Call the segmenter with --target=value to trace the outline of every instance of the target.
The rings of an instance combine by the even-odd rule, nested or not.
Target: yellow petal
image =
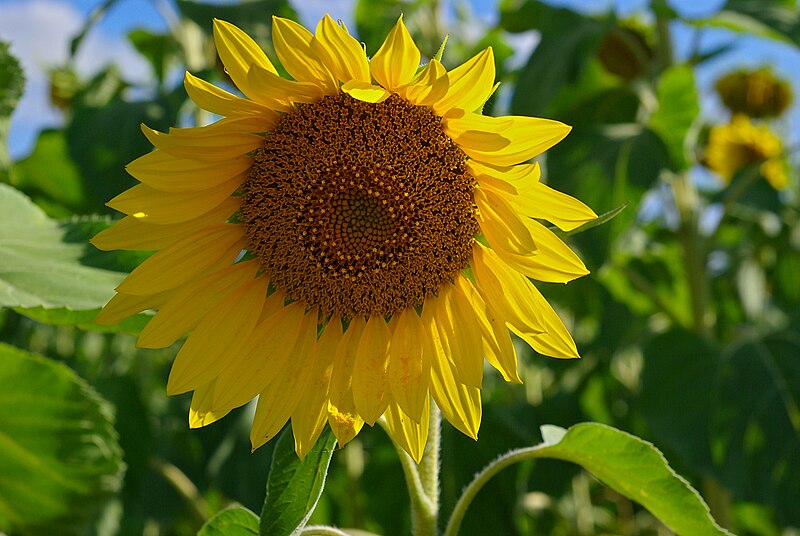
[[[539,181],[541,173],[538,164],[524,164],[508,167],[497,167],[482,165],[472,160],[467,163],[481,187],[495,192],[511,204],[523,215],[533,218],[548,220],[564,231],[570,231],[587,222],[598,218],[593,210],[577,199],[551,188]]]
[[[297,342],[304,315],[304,306],[299,302],[294,302],[261,321],[247,338],[246,344],[238,348],[227,361],[219,374],[215,391],[215,402],[222,406],[230,405],[235,407],[245,404],[270,384],[272,380],[290,358]]]
[[[400,87],[397,91],[399,95],[414,104],[419,105],[430,106],[444,97],[449,89],[449,82],[446,69],[439,61],[432,59],[421,71],[413,81],[407,85]]]
[[[364,50],[361,44],[349,34],[347,30],[336,23],[327,13],[318,24],[316,29],[315,38],[310,44],[337,79],[344,83],[352,80],[370,83],[370,78],[369,64]]]
[[[544,332],[545,328],[542,311],[531,302],[531,295],[535,289],[527,278],[505,265],[497,256],[495,252],[482,246],[476,242],[473,246],[473,257],[472,268],[477,280],[477,288],[484,300],[526,341],[530,341],[534,335]]]
[[[237,177],[215,187],[199,191],[174,193],[160,191],[143,184],[139,184],[120,194],[105,204],[107,206],[134,218],[142,223],[163,224],[176,224],[199,218],[222,205],[241,184],[242,179]]]
[[[117,288],[122,293],[138,295],[154,294],[177,287],[216,267],[222,268],[231,264],[240,253],[242,246],[242,232],[239,226],[224,224],[213,228],[205,229],[178,241],[150,257],[130,273]]]
[[[136,345],[141,348],[165,348],[196,327],[211,309],[233,292],[237,291],[242,285],[255,278],[259,262],[251,261],[236,264],[202,278],[192,281],[178,290],[175,295],[164,304],[141,332]]]
[[[214,19],[213,33],[218,54],[223,63],[228,74],[239,89],[251,99],[255,98],[251,94],[252,89],[247,79],[248,72],[253,65],[277,74],[277,71],[258,44],[243,31],[234,25],[218,19]]]
[[[252,449],[256,449],[277,435],[293,413],[305,389],[311,375],[314,358],[313,354],[317,340],[317,309],[305,314],[299,336],[292,353],[292,358],[287,360],[271,380],[267,387],[260,392],[257,406],[250,434]]]
[[[322,89],[316,84],[309,82],[302,82],[287,80],[266,70],[254,66],[247,75],[256,95],[263,100],[284,100],[288,102],[315,103],[324,96]],[[284,111],[292,111],[291,105],[280,109]]]
[[[518,365],[516,353],[504,320],[486,303],[472,284],[466,277],[459,275],[456,279],[456,285],[469,302],[469,306],[475,313],[482,337],[482,346],[486,359],[495,369],[499,371],[506,381],[517,383],[523,383],[518,373]]]
[[[220,410],[214,410],[212,403],[215,381],[210,382],[210,383],[200,387],[195,390],[192,397],[189,413],[189,424],[190,428],[199,428],[213,423],[220,419],[229,413],[230,409]]]
[[[312,46],[313,35],[301,25],[288,19],[273,16],[272,37],[275,51],[282,65],[295,80],[302,82],[311,82],[317,85],[328,95],[336,94],[338,90],[338,83]]]
[[[236,177],[249,170],[252,164],[252,158],[245,156],[222,161],[209,161],[190,158],[179,158],[159,150],[155,150],[138,158],[126,166],[126,171],[139,181],[155,189],[166,192],[189,192],[213,188]]]
[[[418,463],[421,461],[427,440],[429,428],[429,403],[430,405],[429,397],[425,397],[422,416],[417,422],[404,413],[397,404],[390,404],[385,414],[386,427],[394,442],[402,448]]]
[[[132,216],[126,216],[94,237],[89,241],[100,250],[134,250],[153,251],[162,249],[179,240],[202,229],[215,226],[227,220],[240,206],[240,197],[228,197],[217,207],[197,218],[180,223],[160,225],[147,223]]]
[[[357,411],[353,399],[352,380],[358,344],[365,326],[364,320],[360,317],[355,317],[351,321],[337,347],[332,375],[330,382],[328,410],[328,422],[339,444],[343,446],[355,437],[363,426],[364,421]]]
[[[169,395],[179,394],[202,386],[214,380],[223,368],[227,366],[233,354],[245,343],[252,332],[265,299],[267,284],[266,278],[260,278],[243,285],[211,309],[204,317],[179,351],[172,366],[167,385],[167,391]],[[218,399],[218,391],[223,386],[217,381],[211,406],[217,409],[229,409],[238,406],[226,404]]]
[[[505,251],[495,248],[497,255],[509,266],[520,273],[537,280],[548,282],[566,283],[589,273],[582,261],[574,252],[551,231],[540,223],[529,218],[524,218],[524,223],[531,235],[538,248],[536,255],[520,255],[513,252]]]
[[[482,386],[483,372],[483,363],[482,344],[479,326],[474,313],[469,307],[469,302],[457,290],[452,284],[446,283],[439,289],[439,296],[435,303],[436,308],[434,321],[438,331],[440,344],[444,353],[453,365],[457,380],[466,385],[479,388]]]
[[[489,244],[494,250],[521,255],[531,256],[537,253],[537,245],[526,225],[510,206],[499,196],[492,192],[478,188],[474,190],[474,198],[479,211],[479,219],[481,223],[481,229]]]
[[[474,111],[482,107],[493,91],[495,75],[495,63],[492,48],[488,47],[466,62],[448,73],[448,90],[444,97],[436,101],[433,105],[435,111],[441,115],[453,108],[457,108],[470,112]]]
[[[203,109],[222,116],[249,115],[262,115],[266,117],[273,117],[275,108],[272,104],[267,106],[242,98],[217,87],[212,84],[194,76],[187,71],[184,78],[184,87],[191,100],[198,106]],[[279,106],[282,104],[277,102],[273,104]]]
[[[479,161],[501,166],[515,164],[526,161],[545,151],[563,139],[572,128],[557,121],[531,117],[519,116],[490,117],[454,109],[445,116],[443,122],[445,131],[467,155]]]
[[[371,83],[358,81],[349,81],[342,85],[342,91],[345,93],[358,100],[369,103],[374,103],[381,102],[389,97],[391,93],[379,86],[372,85]]]
[[[431,393],[437,405],[446,419],[455,427],[463,433],[476,440],[482,414],[480,394],[480,388],[467,386],[457,381],[454,376],[450,364],[442,353],[437,353],[434,358],[432,364]]]
[[[322,431],[327,420],[327,402],[331,376],[337,347],[342,338],[341,319],[335,315],[329,322],[313,350],[313,361],[310,366],[311,374],[299,402],[291,416],[293,433],[295,441],[295,451],[302,460],[312,448]]]
[[[352,386],[354,403],[357,410],[366,423],[372,426],[383,413],[388,405],[391,399],[387,376],[389,357],[388,351],[391,334],[382,316],[371,316],[366,325],[358,342],[353,373]]]
[[[541,311],[545,326],[545,332],[532,335],[532,341],[522,337],[535,350],[541,354],[556,358],[580,358],[575,342],[567,329],[552,307],[532,283],[530,295],[535,307]]]
[[[426,344],[430,344],[425,328],[419,316],[413,308],[408,308],[395,315],[398,319],[393,327],[389,350],[390,358],[387,375],[393,398],[405,414],[416,422],[420,422],[425,402],[429,396],[431,353],[422,351]]]
[[[400,87],[409,83],[413,78],[420,64],[421,54],[405,26],[401,15],[395,25],[386,38],[383,44],[370,61],[370,70],[375,80],[387,90],[393,91]]]
[[[151,143],[156,147],[175,157],[189,158],[205,160],[231,160],[254,150],[263,144],[263,138],[255,133],[270,131],[274,121],[257,117],[246,117],[244,118],[226,118],[207,126],[181,129],[170,129],[169,134],[158,132],[142,124],[142,131]]]
[[[130,316],[143,311],[160,307],[175,293],[175,289],[152,295],[137,296],[121,293],[117,293],[102,309],[95,319],[96,323],[104,325],[113,325],[118,323]]]

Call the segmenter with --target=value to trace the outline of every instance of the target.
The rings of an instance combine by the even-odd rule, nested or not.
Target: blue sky
[[[61,120],[60,113],[48,104],[46,69],[64,62],[69,40],[80,28],[94,7],[104,0],[0,0],[0,39],[11,41],[13,52],[22,60],[28,79],[25,96],[12,120],[9,144],[12,158],[21,158],[30,151],[39,130],[44,127],[58,125]],[[121,63],[126,78],[133,81],[145,81],[149,75],[148,67],[123,38],[129,30],[140,27],[158,30],[165,28],[164,19],[155,6],[169,3],[164,0],[120,0],[88,37],[77,59],[77,68],[82,74],[89,75],[110,61]],[[714,81],[722,74],[738,66],[755,67],[768,64],[793,84],[795,96],[800,90],[800,53],[796,48],[770,41],[747,37],[738,39],[735,51],[709,63],[698,71],[698,84],[703,94],[704,111],[708,117],[720,116],[722,111],[711,90]],[[330,12],[346,22],[351,18],[355,0],[295,0],[303,24],[314,25],[324,12]],[[586,12],[604,12],[611,6],[623,17],[633,16],[646,10],[649,0],[551,0],[552,4],[567,6]],[[722,0],[697,1],[675,0],[669,3],[684,17],[695,18],[711,14],[721,6]],[[491,0],[467,0],[470,7],[478,20],[491,24],[496,16],[495,2]],[[794,145],[800,140],[800,106],[796,98],[790,117],[780,127]],[[673,28],[679,55],[691,40],[691,30],[683,25]],[[702,42],[708,45],[725,42],[730,39],[731,34],[723,30],[707,31]],[[515,40],[522,55],[526,55],[535,42],[534,37]],[[452,5],[457,0],[450,0],[444,3]]]

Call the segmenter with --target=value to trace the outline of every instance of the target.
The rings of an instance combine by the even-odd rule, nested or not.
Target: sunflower
[[[704,162],[707,167],[722,177],[728,184],[738,172],[751,165],[759,164],[759,171],[774,189],[782,189],[787,185],[788,179],[782,154],[783,152],[781,140],[770,131],[766,125],[754,125],[746,115],[735,115],[728,124],[711,128],[705,153]]]
[[[167,394],[191,392],[190,427],[205,426],[258,396],[251,437],[254,450],[276,435],[290,418],[298,456],[306,456],[327,422],[342,446],[382,416],[393,439],[418,461],[427,439],[430,403],[435,403],[451,424],[476,439],[481,417],[480,391],[485,359],[508,381],[520,382],[510,330],[541,354],[563,358],[579,357],[567,328],[529,279],[563,283],[588,273],[582,262],[540,219],[567,231],[597,217],[586,205],[541,183],[539,165],[525,162],[562,140],[571,128],[556,121],[526,117],[488,117],[477,113],[494,90],[495,65],[490,47],[450,72],[435,58],[420,69],[421,54],[400,18],[371,60],[345,27],[325,15],[313,34],[294,21],[273,17],[272,37],[277,58],[293,80],[283,79],[263,51],[241,29],[221,20],[214,21],[214,37],[219,56],[242,98],[186,73],[185,90],[199,107],[224,117],[209,126],[170,129],[166,134],[142,127],[156,150],[133,161],[127,169],[140,183],[107,203],[127,216],[92,239],[99,249],[158,250],[127,276],[97,319],[110,324],[143,310],[158,310],[138,337],[138,347],[165,348],[190,332],[177,355],[168,379]]]

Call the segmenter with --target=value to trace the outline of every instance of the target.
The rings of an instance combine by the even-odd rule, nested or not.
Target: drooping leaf
[[[650,117],[650,128],[659,135],[667,147],[669,152],[671,168],[676,171],[685,170],[691,163],[687,156],[687,137],[700,109],[697,91],[695,84],[693,70],[687,64],[673,67],[665,71],[659,80],[657,88],[658,110]]]
[[[726,535],[731,534],[717,525],[699,494],[671,468],[662,454],[651,444],[637,437],[605,425],[594,423],[584,423],[573,426],[569,430],[549,425],[542,427],[543,444],[532,447],[512,451],[498,459],[477,476],[475,482],[484,482],[487,477],[516,462],[539,458],[554,458],[578,464],[619,493],[641,504],[673,531],[682,536]],[[457,534],[459,519],[454,519],[448,527],[446,534]],[[475,490],[470,486],[465,491],[464,498],[474,496]]]
[[[94,390],[66,366],[0,343],[0,404],[7,409],[0,414],[0,531],[22,534],[82,534],[106,499],[119,489],[124,466],[110,407]]]
[[[65,308],[75,310],[95,309],[105,304],[113,295],[113,290],[123,277],[123,273],[86,266],[80,262],[86,247],[86,243],[68,243],[65,239],[65,232],[58,223],[50,219],[24,195],[7,185],[0,184],[0,306],[23,307]]]
[[[290,429],[286,427],[277,441],[269,474],[266,497],[261,515],[260,532],[261,536],[282,536],[298,533],[310,518],[322,492],[328,469],[336,443],[335,437],[329,429],[325,430],[307,456],[301,461],[295,453],[293,436]]]
[[[202,527],[197,536],[257,536],[259,533],[259,519],[252,511],[240,506],[235,506],[223,510],[215,515]]]

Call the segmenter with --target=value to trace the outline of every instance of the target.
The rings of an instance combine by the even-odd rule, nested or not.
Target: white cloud
[[[19,158],[31,150],[40,129],[61,124],[62,118],[61,113],[49,103],[49,84],[47,70],[66,63],[71,39],[80,31],[84,23],[83,16],[75,7],[61,0],[17,0],[3,3],[0,21],[0,39],[11,43],[11,51],[20,61],[25,72],[26,80],[25,92],[12,118],[9,135],[9,148],[13,159]],[[145,81],[149,75],[147,64],[122,37],[111,37],[92,29],[88,34],[75,59],[75,67],[82,76],[90,76],[112,61],[119,65],[126,81]]]

